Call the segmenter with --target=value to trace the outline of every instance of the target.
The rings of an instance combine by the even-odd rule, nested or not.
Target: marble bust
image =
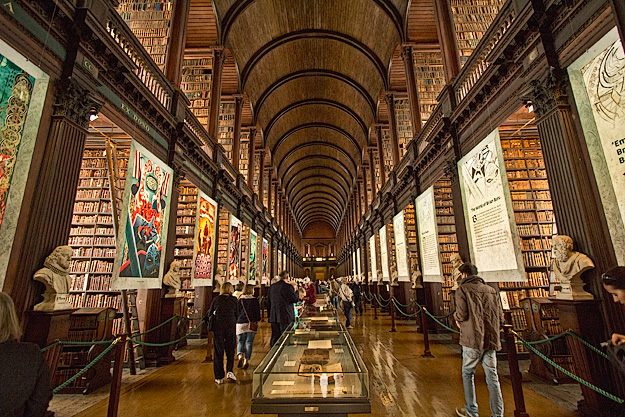
[[[377,271],[377,275],[378,285],[384,285],[383,282],[383,273],[381,269],[380,269]]]
[[[399,286],[398,275],[397,265],[393,264],[390,269],[391,281],[391,285],[394,286]]]
[[[70,262],[73,252],[71,246],[59,246],[45,259],[43,268],[35,272],[33,279],[44,284],[45,288],[43,295],[43,301],[33,307],[34,311],[47,311],[69,309],[74,308],[66,301],[71,287],[71,279],[69,275]]]
[[[219,293],[220,291],[221,285],[224,281],[225,272],[224,272],[222,268],[218,269],[215,275],[213,283],[213,292],[215,292]]]
[[[593,295],[587,292],[583,288],[584,283],[580,277],[584,272],[595,267],[593,261],[586,255],[579,252],[573,251],[573,240],[569,236],[563,235],[553,236],[552,243],[554,257],[551,264],[551,269],[563,289],[556,296],[557,299],[574,299],[579,300],[590,299],[594,299]]]
[[[412,289],[423,288],[422,279],[423,277],[418,265],[414,262],[411,267],[412,271],[411,276],[412,285]]]
[[[179,261],[175,260],[171,262],[169,270],[165,275],[163,279],[163,284],[168,287],[165,297],[169,298],[172,297],[176,297],[176,293],[180,290],[181,286],[180,271],[181,266]]]
[[[460,280],[462,279],[462,275],[459,271],[459,267],[464,263],[460,255],[455,253],[450,256],[450,260],[452,264],[452,270],[451,277],[453,285],[450,291],[456,291],[459,286]]]

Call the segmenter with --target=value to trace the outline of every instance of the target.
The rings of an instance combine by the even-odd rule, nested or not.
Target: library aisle
[[[353,339],[369,371],[372,409],[372,416],[397,416],[440,417],[455,416],[455,407],[463,404],[464,397],[460,372],[462,359],[453,346],[440,343],[431,343],[431,349],[435,359],[421,358],[422,348],[422,336],[417,332],[413,322],[398,322],[397,333],[389,333],[390,317],[381,314],[378,320],[374,320],[372,311],[368,310],[365,315],[354,319]],[[152,373],[138,382],[122,385],[119,415],[136,417],[151,416],[250,416],[253,368],[269,350],[270,328],[267,322],[263,322],[256,338],[250,369],[244,371],[236,368],[237,383],[225,383],[219,386],[214,383],[212,364],[202,362],[205,356],[205,345],[188,347],[191,351],[179,360]],[[525,400],[529,416],[544,416],[573,417],[576,413],[565,409],[533,391],[525,389]],[[476,374],[477,393],[482,415],[488,415],[488,393],[481,367]],[[513,416],[513,399],[510,381],[504,376],[500,375],[507,416]],[[104,399],[75,416],[79,417],[95,417],[106,416],[108,400]],[[507,362],[501,362],[500,369],[507,366]],[[62,414],[56,417],[70,417]]]

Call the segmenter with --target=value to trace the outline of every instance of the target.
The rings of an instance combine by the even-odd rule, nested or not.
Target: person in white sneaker
[[[234,288],[231,283],[227,282],[221,286],[219,296],[213,299],[211,306],[206,315],[206,317],[214,316],[212,327],[214,352],[213,353],[213,365],[215,378],[215,382],[219,384],[223,383],[224,375],[228,380],[237,381],[233,372],[235,352],[237,340],[236,335],[237,307],[237,299],[233,296]],[[225,375],[223,361],[224,353],[226,357],[226,365],[227,375]]]
[[[353,293],[350,287],[340,279],[339,281],[340,285],[339,290],[339,296],[342,302],[343,309],[346,317],[346,328],[351,329],[353,328],[351,324],[353,303]]]
[[[474,264],[465,263],[458,268],[462,278],[455,294],[456,310],[454,317],[460,331],[460,338],[459,342],[462,347],[462,374],[465,396],[465,408],[456,408],[457,415],[461,417],[478,417],[478,406],[475,393],[474,376],[477,367],[481,363],[484,370],[489,392],[491,417],[504,417],[504,406],[497,371],[496,351],[501,350],[500,329],[503,320],[503,311],[498,292],[493,288],[485,284],[484,280],[477,275],[478,271]]]

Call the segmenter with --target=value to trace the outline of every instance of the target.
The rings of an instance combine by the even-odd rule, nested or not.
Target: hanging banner
[[[250,240],[249,263],[249,276],[248,283],[256,285],[256,277],[257,265],[256,261],[257,249],[257,242],[258,238],[257,234],[254,230],[250,229]]]
[[[261,284],[266,285],[267,285],[268,281],[268,272],[269,274],[268,265],[268,252],[269,254],[268,246],[268,242],[264,237],[262,240],[262,275]]]
[[[212,274],[217,238],[217,234],[216,219],[218,207],[217,203],[200,190],[198,193],[198,202],[196,218],[196,230],[194,244],[193,263],[191,277],[191,283],[193,287],[202,286],[209,286],[213,285],[213,278]]]
[[[240,274],[241,260],[240,256],[241,252],[241,245],[242,223],[241,221],[232,215],[230,215],[230,221],[229,244],[228,246],[229,250],[229,280],[231,281],[238,282],[240,278]]]
[[[625,99],[624,95],[625,63],[625,54],[616,26],[572,64],[567,69],[590,157],[617,260],[618,265],[625,265]]]
[[[282,260],[283,260],[282,256],[282,252],[279,248],[277,251],[278,255],[278,269],[279,273],[282,272],[283,268],[283,264]]]
[[[398,277],[398,282],[410,282],[409,270],[408,265],[406,239],[404,214],[401,210],[393,219],[393,228],[395,244],[396,258]]]
[[[390,281],[390,274],[388,258],[387,238],[387,234],[386,225],[379,230],[380,242],[381,262],[381,266],[383,278],[383,281]]]
[[[351,273],[352,279],[357,273],[357,265],[356,256],[356,252],[352,252],[352,275]]]
[[[288,269],[287,260],[287,256],[285,251],[282,255],[283,257],[282,263],[283,269],[287,270]]]
[[[356,253],[357,272],[357,275],[360,279],[362,271],[361,270],[361,252],[360,247],[358,247]]]
[[[131,289],[161,288],[165,265],[162,261],[166,247],[173,170],[133,139],[131,146],[129,164],[126,179],[112,280],[111,290]]]
[[[377,261],[376,257],[375,240],[375,235],[372,235],[369,240],[370,257],[371,263],[371,279],[374,281],[378,280],[377,279]]]
[[[526,281],[514,214],[512,207],[498,129],[496,129],[477,146],[461,159],[458,164],[460,182],[464,204],[465,216],[470,247],[471,257],[478,269],[479,275],[487,281],[496,282]]]
[[[444,282],[440,257],[440,249],[438,237],[438,230],[433,185],[424,192],[416,198],[415,202],[417,226],[419,242],[419,247],[423,280],[427,282]]]

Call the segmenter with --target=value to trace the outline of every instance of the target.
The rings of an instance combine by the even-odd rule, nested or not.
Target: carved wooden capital
[[[528,83],[529,88],[527,94],[521,98],[526,103],[531,103],[533,107],[536,117],[540,118],[549,113],[558,107],[563,106],[568,106],[566,88],[568,82],[568,78],[556,79],[553,74],[553,70],[551,67],[548,72],[541,78],[533,80]]]
[[[99,100],[86,89],[82,88],[75,81],[69,80],[68,81],[59,83],[56,95],[56,101],[54,105],[54,111],[53,115],[67,118],[78,125],[84,128],[88,127],[91,116],[97,114],[103,105],[103,102]]]
[[[444,169],[445,175],[450,179],[452,183],[455,183],[458,179],[458,173],[457,162],[454,159],[446,161]]]

